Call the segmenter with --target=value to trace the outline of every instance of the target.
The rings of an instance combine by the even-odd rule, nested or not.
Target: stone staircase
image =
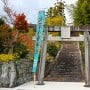
[[[77,42],[63,42],[62,46],[63,44],[61,51],[60,50],[56,57],[56,59],[53,64],[53,66],[49,73],[49,74],[46,78],[46,80],[57,81],[67,81],[65,82],[69,81],[71,82],[75,81],[73,82],[82,81],[82,70],[83,72],[82,67],[82,62],[81,53],[79,47],[79,43]]]

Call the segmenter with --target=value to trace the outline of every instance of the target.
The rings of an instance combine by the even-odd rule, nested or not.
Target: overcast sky
[[[54,5],[54,4],[57,0],[10,0],[11,2],[11,4],[13,7],[15,9],[19,12],[25,12],[25,13],[27,16],[28,21],[32,23],[36,23],[37,21],[37,14],[39,10],[46,9]],[[66,4],[73,4],[78,0],[62,0],[65,1]],[[70,16],[66,13],[68,12],[64,13],[66,14],[67,22],[70,22],[69,17]],[[1,9],[1,4],[0,7]],[[59,1],[61,0],[58,0]]]

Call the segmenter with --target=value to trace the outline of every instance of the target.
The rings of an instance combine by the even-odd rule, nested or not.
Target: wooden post
[[[45,64],[46,58],[47,46],[47,35],[48,37],[47,33],[48,35],[48,30],[46,29],[44,33],[44,38],[41,51],[41,56],[40,60],[39,69],[38,82],[37,84],[39,85],[43,85],[45,83],[43,81],[45,69]]]
[[[85,39],[85,85],[84,86],[86,87],[90,87],[90,45],[89,40],[90,42],[89,37],[89,32],[87,30],[85,33],[84,31]]]
[[[35,89],[36,81],[36,73],[34,73],[34,87]]]

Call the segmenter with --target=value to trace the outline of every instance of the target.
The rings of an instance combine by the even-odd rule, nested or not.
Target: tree
[[[79,25],[89,25],[90,23],[90,1],[88,0],[78,0],[76,6],[74,7],[73,16],[74,21],[74,25],[78,26]]]
[[[16,11],[11,7],[10,6],[10,0],[1,0],[3,6],[3,10],[5,14],[5,15],[2,16],[3,15],[1,15],[4,19],[7,23],[13,25],[16,15]]]
[[[2,52],[4,48],[3,45],[2,40],[2,36],[1,31],[0,33],[0,54]],[[2,30],[1,26],[4,25],[5,22],[4,21],[1,17],[0,19],[0,31]]]
[[[49,26],[58,26],[65,25],[64,21],[62,20],[65,19],[61,16],[54,16],[56,17],[47,18],[46,21],[46,25]]]
[[[14,49],[14,53],[19,53],[17,54],[21,57],[19,58],[25,58],[28,53],[27,47],[21,42],[19,41],[15,44]]]
[[[64,2],[57,2],[57,5],[56,3],[54,7],[50,7],[47,12],[47,16],[46,23],[47,26],[58,26],[65,25],[65,21],[64,8]]]
[[[2,51],[2,53],[9,53],[9,52],[11,49],[12,45],[12,41],[13,37],[12,34],[12,30],[9,25],[5,23],[6,24],[1,25],[0,28],[0,42],[2,42],[2,46],[4,47]]]
[[[0,19],[0,26],[4,24],[5,23],[3,19],[1,17]]]
[[[20,32],[24,32],[28,31],[28,24],[26,19],[26,15],[25,17],[24,13],[19,14],[17,15],[15,20],[14,23],[14,27]]]
[[[54,60],[58,52],[58,49],[59,51],[61,47],[60,42],[55,42],[57,43],[52,42],[50,43],[49,43],[47,48],[47,52],[50,56],[54,57]]]
[[[28,24],[26,20],[25,19],[26,16],[23,14],[19,14],[18,16],[17,14],[15,21],[14,22],[14,26],[16,30],[15,32],[13,27],[12,29],[8,24],[4,23],[4,22],[1,18],[0,32],[0,40],[2,43],[4,47],[4,52],[7,53],[14,53],[13,50],[16,43],[18,42],[19,34],[23,32],[27,32],[26,31],[28,28]]]
[[[26,17],[24,13],[16,14],[16,11],[13,8],[11,8],[11,6],[10,6],[10,0],[1,0],[2,1],[3,9],[5,13],[5,16],[2,16],[3,19],[5,20],[6,23],[9,23],[2,26],[1,28],[3,28],[2,30],[4,30],[5,32],[2,32],[1,35],[3,35],[2,38],[5,38],[7,35],[10,35],[8,34],[8,30],[6,30],[6,29],[8,29],[8,28],[4,28],[4,26],[5,26],[9,24],[11,25],[12,24],[14,28],[12,28],[12,30],[11,30],[11,36],[12,36],[10,40],[4,40],[2,39],[3,40],[4,45],[6,45],[6,48],[9,46],[9,47],[11,47],[12,49],[9,48],[7,48],[10,49],[10,52],[13,53],[13,49],[14,49],[15,44],[17,44],[19,39],[20,40],[20,42],[23,42],[24,45],[26,45],[28,48],[31,48],[31,47],[29,47],[31,44],[28,44],[26,45],[26,42],[28,42],[31,41],[31,39],[28,41],[28,39],[25,41],[23,39],[20,38],[24,36],[21,36],[21,34],[20,33],[24,33],[25,34],[28,31],[28,24],[26,19]],[[0,23],[3,24],[3,22],[2,19],[0,19]],[[5,36],[5,37],[3,37],[3,36]],[[9,44],[9,42],[11,43]],[[6,36],[5,35],[6,34]],[[10,44],[12,44],[10,45]],[[10,28],[10,27],[9,27]],[[5,30],[4,29],[5,29]],[[6,32],[7,31],[7,32]],[[27,37],[27,36],[26,36]],[[21,39],[21,40],[20,39]],[[24,42],[23,41],[24,41]],[[31,43],[32,43],[32,42]]]
[[[32,37],[31,37],[27,34],[29,33],[20,35],[20,39],[21,41],[27,48],[30,52],[33,52],[34,48],[34,40],[33,42]]]

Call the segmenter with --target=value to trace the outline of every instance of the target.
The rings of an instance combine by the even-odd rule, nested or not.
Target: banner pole
[[[39,11],[38,18],[38,22],[36,28],[36,41],[35,46],[34,57],[34,61],[32,71],[34,74],[34,78],[33,76],[34,80],[34,86],[35,88],[36,80],[36,73],[38,66],[37,68],[38,61],[40,54],[41,47],[43,40],[44,37],[43,36],[44,31],[45,31],[44,27],[45,23],[45,11],[43,10],[41,11]]]
[[[34,73],[34,87],[35,89],[36,81],[36,73]]]

